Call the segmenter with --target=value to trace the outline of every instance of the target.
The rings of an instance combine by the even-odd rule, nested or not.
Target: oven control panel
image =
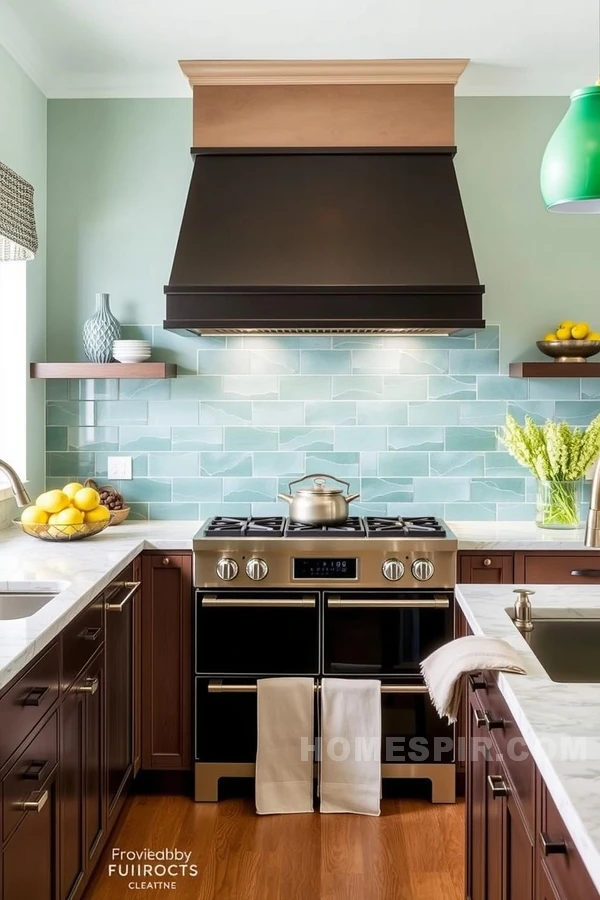
[[[343,579],[356,580],[358,576],[358,559],[348,557],[342,558],[336,557],[301,557],[292,559],[293,580],[300,580],[305,579],[312,580]]]

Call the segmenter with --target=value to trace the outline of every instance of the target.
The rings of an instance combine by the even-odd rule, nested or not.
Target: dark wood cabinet
[[[58,868],[58,763],[58,736],[57,715],[54,713],[2,778],[2,792],[4,812],[4,843],[2,851],[0,896],[7,900],[59,900]]]
[[[463,583],[494,584],[509,584],[513,582],[513,553],[504,554],[494,553],[459,553],[458,560],[458,582]]]
[[[469,900],[486,900],[487,884],[486,864],[487,852],[487,796],[488,752],[484,742],[480,740],[476,716],[477,708],[467,700],[465,704],[467,713],[466,720],[467,726],[466,735],[471,752],[469,753],[466,777],[466,788],[467,808],[466,823],[467,845],[470,849],[467,859],[466,876],[466,895]]]
[[[106,625],[106,696],[107,800],[109,821],[118,815],[126,787],[132,776],[134,762],[135,652],[134,647],[135,605],[139,600],[140,582],[133,580],[133,566],[129,566],[105,593]]]
[[[515,552],[515,580],[520,583],[545,584],[576,584],[591,585],[600,584],[600,554],[592,551],[577,554],[541,551],[537,552]]]
[[[191,745],[192,625],[192,554],[150,553],[143,557],[142,620],[142,767],[146,769],[169,770],[187,770],[191,768]]]

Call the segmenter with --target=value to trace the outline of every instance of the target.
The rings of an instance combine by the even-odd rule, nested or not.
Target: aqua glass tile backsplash
[[[356,514],[398,514],[439,515],[451,520],[501,521],[534,519],[534,479],[499,446],[497,431],[508,411],[522,421],[527,413],[540,422],[551,416],[585,427],[600,410],[600,379],[512,379],[499,369],[499,327],[491,326],[479,334],[455,338],[374,336],[218,337],[186,339],[181,378],[165,380],[48,381],[47,404],[47,486],[59,486],[72,479],[94,476],[106,481],[108,455],[132,455],[134,479],[118,485],[131,505],[133,518],[198,519],[219,513],[235,515],[287,513],[288,506],[276,498],[289,481],[307,473],[327,473],[349,481],[351,491],[362,495],[352,508]],[[168,335],[158,326],[144,326],[159,360],[171,352]],[[133,326],[125,326],[126,337],[138,333]]]

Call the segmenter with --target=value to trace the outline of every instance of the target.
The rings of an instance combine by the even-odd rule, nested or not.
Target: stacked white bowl
[[[149,341],[143,340],[115,340],[113,346],[113,355],[116,360],[122,363],[136,363],[145,361],[151,358],[151,346]]]

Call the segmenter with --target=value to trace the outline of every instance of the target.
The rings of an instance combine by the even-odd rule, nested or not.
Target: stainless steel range
[[[444,522],[433,518],[355,517],[338,526],[318,527],[300,524],[281,517],[245,519],[218,517],[209,520],[194,539],[195,629],[195,795],[197,800],[217,800],[220,777],[253,777],[256,746],[256,679],[263,676],[312,675],[317,681],[324,676],[380,678],[382,685],[382,774],[384,778],[430,778],[433,802],[453,802],[455,794],[453,730],[441,721],[431,704],[420,673],[420,660],[452,637],[457,541]]]

